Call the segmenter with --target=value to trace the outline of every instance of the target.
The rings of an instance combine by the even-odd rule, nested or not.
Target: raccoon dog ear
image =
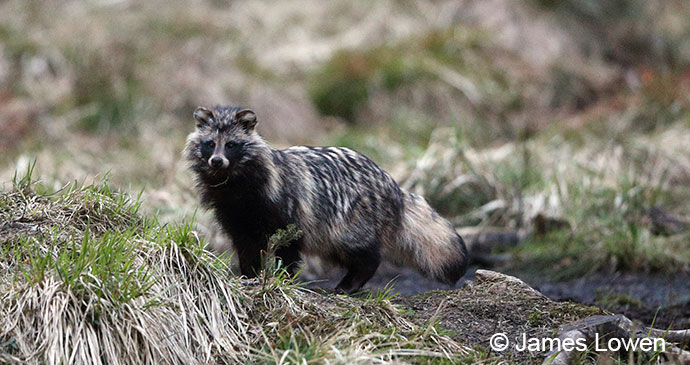
[[[214,117],[211,111],[203,107],[199,107],[194,111],[193,115],[196,122],[196,128],[200,129],[208,125],[212,122]]]
[[[243,127],[247,132],[251,132],[257,124],[257,118],[255,112],[249,109],[243,109],[236,113],[235,117],[239,125]]]

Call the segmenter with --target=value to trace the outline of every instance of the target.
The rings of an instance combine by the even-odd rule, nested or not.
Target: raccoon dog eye
[[[205,146],[209,147],[210,148],[214,148],[215,146],[215,142],[212,140],[207,140],[203,142]]]
[[[238,144],[235,142],[229,141],[231,142],[227,142],[225,146],[227,147],[225,148],[231,148],[236,146]]]

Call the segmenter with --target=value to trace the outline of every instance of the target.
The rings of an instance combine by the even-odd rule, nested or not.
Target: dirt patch
[[[378,290],[390,286],[392,292],[400,293],[393,300],[413,322],[420,326],[428,326],[430,322],[437,323],[455,340],[488,352],[490,348],[489,340],[493,334],[502,333],[506,334],[512,343],[521,343],[523,335],[529,338],[555,337],[559,327],[572,322],[595,315],[610,314],[605,310],[592,306],[569,302],[560,302],[552,300],[516,278],[494,272],[490,275],[475,275],[475,269],[470,269],[465,277],[453,287],[441,284],[420,275],[411,269],[398,267],[390,264],[383,264],[372,279],[366,284],[365,289]],[[320,272],[318,264],[311,264],[304,274],[309,278],[326,277],[330,279],[311,282],[310,286],[328,288],[335,286],[340,278],[340,272]],[[532,362],[540,363],[547,353],[520,352],[513,349],[503,353],[488,353],[490,357],[510,358],[518,363]],[[477,270],[480,274],[487,271]]]
[[[394,300],[417,325],[426,326],[432,321],[438,323],[457,341],[488,352],[490,337],[497,332],[505,333],[512,342],[522,340],[523,334],[529,338],[554,337],[559,327],[590,316],[611,313],[622,314],[645,325],[661,329],[680,329],[690,327],[690,279],[684,273],[673,277],[645,274],[621,274],[609,275],[597,274],[566,282],[552,283],[529,274],[520,274],[527,284],[517,281],[493,281],[474,276],[475,268],[471,268],[466,276],[453,287],[445,285],[423,277],[413,270],[384,263],[364,289],[379,290],[387,287],[399,295]],[[345,272],[336,272],[329,267],[319,268],[318,264],[309,266],[304,274],[314,280],[325,277],[330,279],[311,282],[309,286],[329,288],[334,287]],[[507,353],[488,353],[490,357],[496,356],[507,357],[519,363],[530,362],[541,363],[546,353],[513,352]]]
[[[450,337],[467,344],[488,350],[490,337],[499,332],[507,335],[511,343],[521,343],[524,334],[529,338],[552,337],[560,326],[592,315],[607,314],[604,310],[595,307],[585,306],[569,302],[554,302],[515,278],[496,273],[486,276],[478,275],[476,282],[469,282],[460,289],[449,291],[435,291],[412,297],[397,297],[394,302],[413,311],[412,320],[423,327],[430,321],[438,322],[442,327],[450,332]],[[511,347],[508,352],[494,355],[507,356],[519,363],[530,362],[541,362],[546,353],[519,352]]]

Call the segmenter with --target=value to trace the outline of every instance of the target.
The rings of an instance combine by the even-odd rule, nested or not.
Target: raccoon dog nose
[[[223,160],[221,157],[215,156],[211,158],[210,163],[211,167],[216,168],[218,168],[222,166],[223,164]]]

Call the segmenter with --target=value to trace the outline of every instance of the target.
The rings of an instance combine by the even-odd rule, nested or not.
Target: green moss
[[[604,315],[609,313],[602,309],[595,306],[588,306],[577,303],[569,302],[560,302],[556,305],[545,307],[546,314],[549,318],[558,319],[568,319],[562,322],[568,323],[578,319],[586,318],[597,315]]]
[[[544,318],[542,313],[538,311],[534,311],[530,312],[528,317],[528,321],[531,326],[537,326],[542,322]]]

